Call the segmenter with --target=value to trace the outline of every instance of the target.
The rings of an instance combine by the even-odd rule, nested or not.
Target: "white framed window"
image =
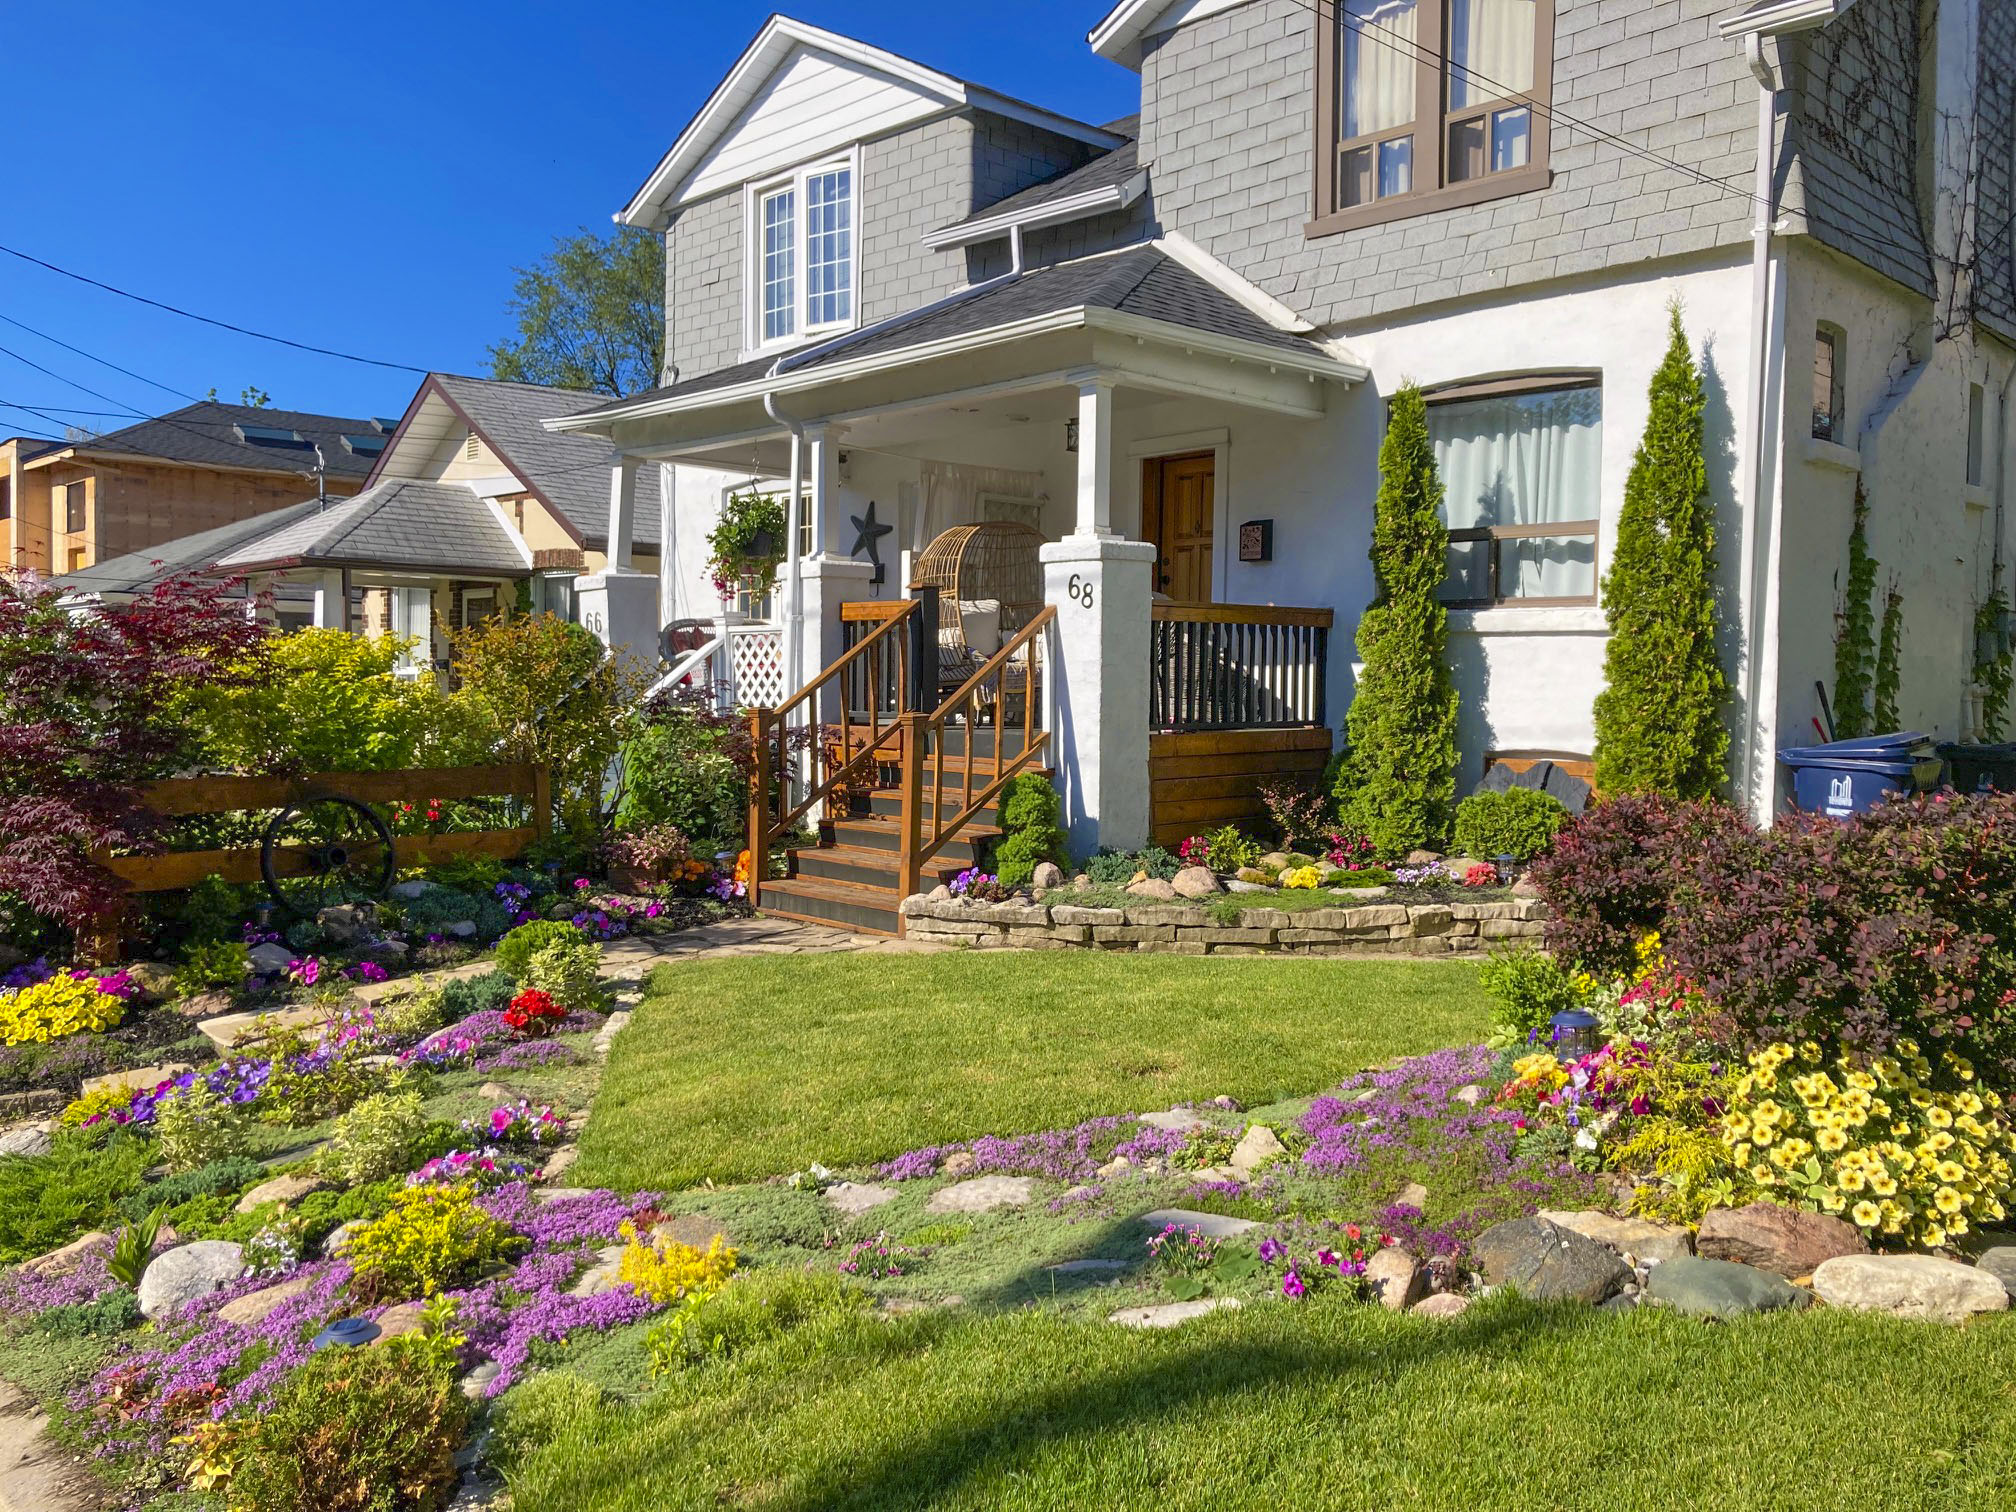
[[[858,163],[850,156],[802,167],[785,178],[751,187],[748,212],[749,345],[752,350],[847,329],[856,323],[857,205]]]
[[[433,594],[430,586],[402,586],[390,588],[390,633],[415,642],[400,656],[394,675],[408,678],[416,677],[433,664]]]

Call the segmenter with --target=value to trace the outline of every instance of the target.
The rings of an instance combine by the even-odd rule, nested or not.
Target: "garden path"
[[[90,1477],[77,1469],[74,1458],[46,1435],[47,1418],[26,1391],[0,1381],[0,1512],[87,1512],[105,1505],[102,1490]]]

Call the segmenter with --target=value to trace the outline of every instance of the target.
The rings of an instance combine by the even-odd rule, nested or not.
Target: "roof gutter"
[[[1147,191],[1148,173],[1140,169],[1125,181],[1034,204],[1020,211],[1012,211],[963,222],[934,231],[924,238],[924,245],[932,251],[945,251],[975,245],[1008,235],[1065,224],[1130,207]]]

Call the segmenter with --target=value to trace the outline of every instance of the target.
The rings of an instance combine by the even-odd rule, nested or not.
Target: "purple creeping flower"
[[[55,1306],[89,1304],[117,1287],[106,1269],[114,1243],[109,1237],[81,1252],[71,1269],[61,1275],[47,1276],[19,1267],[0,1271],[0,1317],[13,1318],[30,1316]]]
[[[0,977],[0,989],[15,991],[36,985],[55,974],[45,957],[38,957],[33,961],[13,967]]]

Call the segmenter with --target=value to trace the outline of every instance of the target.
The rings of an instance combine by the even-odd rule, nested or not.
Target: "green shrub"
[[[1501,948],[1492,950],[1479,972],[1479,983],[1493,1000],[1492,1019],[1494,1044],[1523,1044],[1534,1030],[1546,1031],[1554,1014],[1583,1008],[1587,995],[1576,982],[1574,975],[1551,955],[1539,950]]]
[[[416,1150],[429,1127],[418,1092],[381,1092],[364,1098],[336,1120],[330,1143],[316,1156],[317,1168],[325,1175],[347,1186],[358,1186],[408,1171]]]
[[[441,985],[442,1010],[448,1022],[456,1022],[477,1012],[503,1010],[519,989],[511,976],[500,971],[492,971],[468,978],[452,978]]]
[[[1253,865],[1264,852],[1259,843],[1249,838],[1235,825],[1226,825],[1206,837],[1210,865],[1213,870],[1221,872],[1234,872]]]
[[[453,1353],[435,1340],[411,1334],[368,1349],[329,1349],[312,1356],[281,1388],[269,1408],[244,1420],[230,1439],[230,1503],[267,1512],[428,1512],[445,1504],[459,1479],[454,1457],[466,1433],[468,1405],[458,1387]]]
[[[747,735],[731,721],[720,718],[697,700],[673,698],[656,702],[651,720],[624,745],[625,788],[616,817],[619,828],[637,832],[661,825],[673,826],[690,838],[694,855],[705,858],[723,850],[739,850],[745,842],[748,798]]]
[[[1393,872],[1381,867],[1366,867],[1351,871],[1336,869],[1328,870],[1323,879],[1323,887],[1368,888],[1391,885],[1394,881]]]
[[[579,940],[582,933],[569,923],[548,920],[528,923],[513,928],[499,940],[496,949],[496,969],[518,986],[525,985],[525,973],[532,955],[543,947],[555,942]]]
[[[172,980],[175,993],[179,996],[191,996],[215,988],[237,989],[243,984],[250,968],[247,946],[237,941],[213,940],[191,943],[184,946],[182,963],[175,969]]]
[[[214,874],[206,877],[183,896],[175,916],[184,933],[183,960],[187,960],[191,947],[224,941],[237,934],[240,923],[249,913],[248,896],[249,889],[232,884]]]
[[[571,939],[555,940],[535,950],[526,965],[520,983],[523,988],[544,991],[569,1012],[599,1009],[605,1004],[598,971],[603,951],[598,944],[583,937],[570,927]]]
[[[1457,805],[1453,847],[1458,854],[1489,861],[1504,854],[1522,863],[1550,848],[1555,834],[1571,817],[1563,805],[1551,796],[1535,789],[1511,788],[1501,792],[1478,792]]]
[[[1379,457],[1380,485],[1377,493],[1370,553],[1376,585],[1375,598],[1359,619],[1355,640],[1363,666],[1347,716],[1348,761],[1336,789],[1345,826],[1372,840],[1375,855],[1392,858],[1439,842],[1447,833],[1455,791],[1457,701],[1447,653],[1447,614],[1439,596],[1447,573],[1448,533],[1442,517],[1443,494],[1420,391],[1410,383],[1394,393]]]
[[[142,1321],[135,1292],[122,1288],[107,1292],[92,1302],[79,1304],[60,1304],[43,1311],[34,1318],[35,1329],[46,1335],[61,1338],[76,1338],[114,1335],[138,1327]]]
[[[394,1195],[386,1212],[355,1232],[343,1253],[353,1268],[352,1289],[359,1300],[374,1303],[432,1296],[463,1281],[519,1246],[511,1230],[475,1204],[473,1184],[453,1187],[429,1184],[403,1188]]]
[[[231,1103],[200,1081],[159,1105],[154,1122],[158,1158],[173,1172],[190,1172],[246,1154],[249,1147],[252,1120],[243,1105]]]
[[[94,1139],[66,1132],[57,1134],[48,1154],[34,1157],[0,1157],[0,1264],[14,1263],[43,1254],[108,1221],[120,1200],[140,1190],[153,1157],[149,1144],[137,1136],[117,1131],[100,1146]]]
[[[121,1201],[116,1208],[117,1215],[128,1222],[141,1222],[156,1206],[164,1203],[173,1209],[195,1198],[219,1193],[232,1194],[264,1178],[267,1173],[258,1160],[241,1155],[213,1162],[183,1173],[167,1176]],[[170,1226],[182,1229],[171,1220]]]
[[[750,1346],[778,1338],[806,1326],[859,1312],[873,1300],[863,1289],[845,1285],[833,1274],[779,1269],[752,1272],[711,1293],[690,1295],[647,1335],[653,1375],[663,1375],[711,1360],[726,1358]]]
[[[1159,846],[1151,845],[1137,851],[1126,852],[1103,848],[1085,863],[1085,873],[1094,886],[1123,886],[1132,881],[1137,872],[1145,872],[1149,877],[1164,880],[1173,878],[1182,865],[1179,859]]]
[[[374,1008],[375,1027],[390,1040],[401,1043],[420,1039],[453,1021],[455,1016],[447,1010],[445,993],[440,985],[418,985],[399,996],[380,1001]]]
[[[1063,866],[1066,862],[1065,835],[1060,823],[1061,800],[1050,780],[1036,773],[1024,773],[1012,779],[1001,793],[999,809],[1002,834],[993,851],[997,877],[1003,887],[1020,887],[1030,880],[1038,864],[1047,861]]]
[[[1722,716],[1730,692],[1717,643],[1718,624],[1715,501],[1709,490],[1703,427],[1707,396],[1675,303],[1671,309],[1669,346],[1651,381],[1648,419],[1629,474],[1601,596],[1609,633],[1605,648],[1605,685],[1593,703],[1596,787],[1609,797],[1646,792],[1684,799],[1705,798],[1724,786],[1730,737]]]
[[[480,896],[444,887],[431,887],[417,897],[404,901],[403,910],[409,929],[416,934],[445,933],[451,925],[463,922],[474,923],[480,938],[496,938],[508,929],[510,916],[494,896]]]
[[[442,887],[467,895],[481,898],[494,896],[494,889],[506,876],[505,864],[492,856],[466,855],[430,864],[427,870],[429,880]]]

